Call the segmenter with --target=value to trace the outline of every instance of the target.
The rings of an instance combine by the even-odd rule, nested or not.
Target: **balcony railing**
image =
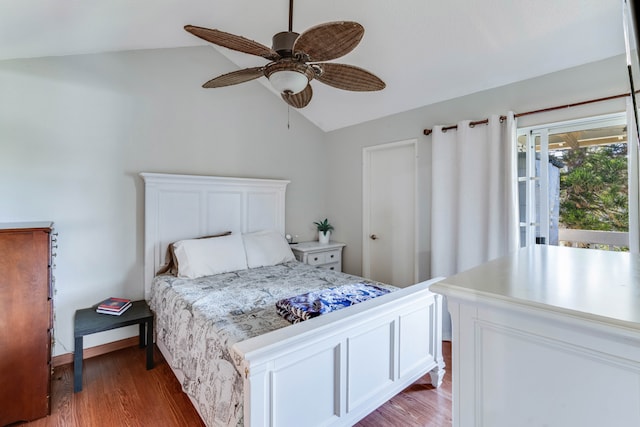
[[[610,250],[627,250],[629,243],[629,236],[628,232],[599,231],[595,230],[561,229],[559,229],[559,244],[565,246],[579,247],[599,249]]]

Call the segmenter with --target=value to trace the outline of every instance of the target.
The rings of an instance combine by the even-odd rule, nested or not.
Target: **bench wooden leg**
[[[153,319],[149,320],[151,321],[146,322],[146,343],[147,349],[146,347],[147,360],[146,364],[147,370],[154,368],[154,361],[153,352],[154,348],[153,337]],[[143,326],[141,323],[141,327]]]
[[[83,336],[78,336],[80,337],[75,337],[74,352],[74,392],[78,392],[82,390],[82,382],[83,348]]]
[[[146,322],[142,322],[140,323],[139,324],[139,346],[140,348],[144,348],[146,344],[145,341],[145,328]]]

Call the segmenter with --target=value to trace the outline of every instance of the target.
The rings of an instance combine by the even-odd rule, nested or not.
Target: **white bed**
[[[432,385],[439,386],[445,373],[441,349],[441,297],[428,289],[433,280],[420,283],[338,311],[235,343],[230,350],[237,359],[236,365],[243,382],[243,421],[245,426],[332,425],[352,425],[426,373],[430,373]],[[261,230],[274,230],[285,234],[285,190],[289,181],[141,173],[145,183],[145,244],[144,265],[145,297],[149,298],[150,287],[156,272],[165,262],[165,250],[174,241],[228,231],[243,233]],[[181,383],[185,377],[174,363],[168,344],[158,337],[156,343]],[[300,387],[301,378],[313,387]],[[197,402],[190,396],[201,415],[203,411]]]

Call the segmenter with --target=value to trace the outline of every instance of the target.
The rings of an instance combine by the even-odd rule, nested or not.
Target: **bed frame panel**
[[[429,291],[429,286],[441,279],[432,279],[351,307],[238,343],[232,349],[242,359],[244,368],[245,424],[263,426],[298,425],[352,425],[429,371],[433,386],[440,386],[444,373],[444,364],[441,351],[441,296]]]
[[[429,291],[429,286],[440,279],[432,279],[360,304],[235,344],[232,350],[243,368],[244,388],[244,420],[246,426],[304,425],[352,425],[426,373],[430,373],[433,386],[440,386],[445,371],[441,348],[441,323],[442,297]],[[285,230],[285,188],[290,181],[142,173],[145,184],[145,297],[156,271],[163,265],[166,248],[173,241],[225,231],[247,232],[265,229]],[[159,342],[158,346],[169,361],[164,344]],[[179,380],[182,372],[174,371]]]

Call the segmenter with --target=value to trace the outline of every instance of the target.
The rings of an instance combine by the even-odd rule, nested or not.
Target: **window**
[[[629,196],[626,114],[617,114],[600,117],[527,128],[518,129],[518,179],[520,215],[521,245],[544,244],[615,250],[629,250]]]

